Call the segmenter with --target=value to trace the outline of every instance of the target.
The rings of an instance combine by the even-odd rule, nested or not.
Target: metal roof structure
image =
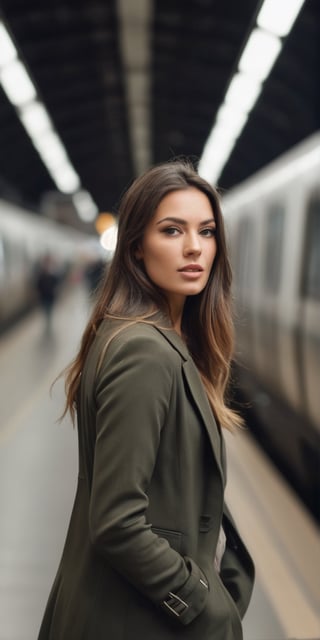
[[[197,163],[246,39],[261,6],[261,0],[106,0],[0,0],[0,16],[10,33],[85,189],[89,191],[100,210],[114,210],[124,188],[147,166],[181,155],[189,157]],[[320,127],[319,65],[320,61],[320,0],[306,0],[293,28],[219,180],[222,189],[231,188]],[[0,89],[0,196],[15,198],[39,210],[43,196],[56,188],[4,92]]]

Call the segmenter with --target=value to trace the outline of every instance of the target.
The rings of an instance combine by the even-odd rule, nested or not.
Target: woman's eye
[[[207,228],[202,230],[200,234],[206,237],[212,237],[214,236],[216,232],[216,228],[210,227],[212,228]]]
[[[172,236],[177,235],[179,233],[179,229],[178,229],[174,227],[168,227],[163,230],[163,232],[166,234]]]

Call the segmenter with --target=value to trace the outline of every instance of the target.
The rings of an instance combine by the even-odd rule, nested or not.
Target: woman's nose
[[[199,234],[191,234],[187,236],[186,235],[184,246],[184,254],[187,255],[195,254],[198,255],[201,253],[201,246],[200,239],[198,235]]]

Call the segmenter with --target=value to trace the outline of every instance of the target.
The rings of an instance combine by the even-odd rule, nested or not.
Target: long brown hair
[[[222,426],[232,429],[233,425],[241,425],[241,418],[226,405],[225,396],[233,347],[233,328],[230,304],[231,270],[227,254],[223,220],[217,191],[196,173],[192,165],[184,161],[173,161],[151,168],[133,182],[124,195],[120,203],[117,246],[110,266],[101,284],[92,314],[83,335],[80,349],[78,354],[67,370],[65,383],[66,391],[65,414],[68,409],[74,419],[76,396],[83,366],[99,325],[106,315],[140,320],[146,318],[155,307],[170,314],[164,295],[150,279],[143,268],[142,262],[136,258],[137,249],[142,239],[146,226],[153,216],[161,200],[170,192],[195,187],[208,197],[215,217],[217,249],[215,260],[205,289],[197,295],[188,297],[185,304],[182,321],[182,329],[188,348],[199,371],[215,416]]]

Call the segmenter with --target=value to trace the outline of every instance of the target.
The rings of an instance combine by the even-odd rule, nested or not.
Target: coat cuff
[[[189,577],[182,587],[174,592],[169,592],[168,594],[160,604],[161,608],[172,618],[184,625],[188,624],[202,612],[206,604],[209,588],[208,582],[205,576],[197,565],[189,557],[184,557],[185,561],[190,573]]]

